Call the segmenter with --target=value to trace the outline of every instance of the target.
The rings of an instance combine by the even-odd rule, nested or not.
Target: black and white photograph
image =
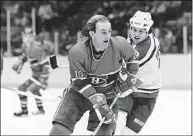
[[[88,135],[92,136],[105,135],[192,135],[192,57],[192,0],[169,0],[165,1],[159,0],[120,0],[116,1],[94,0],[42,0],[18,0],[14,1],[8,0],[0,0],[1,11],[0,15],[1,23],[0,73],[1,77],[0,83],[1,87],[1,135]]]

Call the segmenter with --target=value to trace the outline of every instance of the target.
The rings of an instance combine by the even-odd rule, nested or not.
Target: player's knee
[[[34,88],[31,90],[32,94],[39,96],[41,96],[40,89]]]
[[[19,91],[25,92],[26,88],[24,85],[20,85],[18,88]],[[27,97],[27,96],[20,94],[18,94],[20,99],[26,99]]]
[[[28,88],[24,85],[20,85],[18,88],[19,91],[24,91]]]
[[[27,96],[19,94],[17,95],[19,95],[19,99],[22,100],[26,100],[27,98]]]
[[[51,136],[54,135],[70,135],[71,133],[71,132],[68,128],[63,125],[59,123],[54,123],[49,135]]]

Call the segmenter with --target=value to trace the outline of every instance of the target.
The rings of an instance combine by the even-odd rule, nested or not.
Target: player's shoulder
[[[42,44],[38,41],[33,41],[32,46],[39,48],[41,45]]]
[[[159,43],[159,39],[156,37],[151,33],[150,35],[149,33],[149,37],[154,40],[155,40],[156,43]]]
[[[68,55],[69,56],[80,56],[80,57],[86,54],[85,52],[86,48],[86,44],[87,40],[83,40],[78,42],[69,50]]]
[[[121,43],[127,43],[128,45],[126,38],[125,38],[121,36],[114,36],[116,37],[111,37],[112,42]]]
[[[33,44],[30,49],[32,50],[32,52],[36,53],[40,53],[45,52],[43,48],[42,47],[40,42],[34,41]]]
[[[112,44],[112,45],[120,49],[121,50],[128,50],[129,48],[133,48],[131,44],[126,40],[127,39],[121,36],[115,36],[117,37],[113,37],[111,38]]]
[[[152,42],[150,42],[154,44],[153,45],[159,48],[160,48],[160,43],[158,38],[156,37],[151,33],[150,35],[149,33],[149,36]]]
[[[159,45],[159,39],[157,37],[153,36],[153,37],[155,41],[155,43],[158,47]]]
[[[43,50],[43,49],[40,42],[36,41],[33,42],[33,47],[38,50]]]

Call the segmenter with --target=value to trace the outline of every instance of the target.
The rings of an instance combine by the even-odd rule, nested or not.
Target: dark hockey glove
[[[90,102],[93,104],[93,108],[94,108],[97,115],[100,121],[101,119],[102,121],[102,117],[105,117],[105,121],[104,122],[105,124],[109,124],[115,121],[116,120],[114,112],[112,110],[107,103],[107,101],[105,95],[101,93],[97,93],[89,97]]]
[[[102,117],[105,117],[105,123],[112,123],[114,121],[115,117],[115,115],[112,110],[107,103],[106,97],[105,95],[101,93],[97,93],[95,89],[94,87],[93,89],[93,86],[89,84],[90,85],[88,85],[84,87],[80,90],[75,90],[78,91],[80,93],[86,98],[90,101],[93,106],[93,108],[94,108],[99,120],[102,120]]]
[[[41,88],[42,90],[46,90],[48,86],[48,77],[41,77],[41,75],[38,79],[38,80],[41,84]]]

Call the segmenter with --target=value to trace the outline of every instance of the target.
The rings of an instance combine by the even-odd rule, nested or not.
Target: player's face
[[[112,33],[111,24],[108,22],[97,22],[96,25],[96,30],[91,37],[92,37],[92,41],[94,46],[95,46],[96,51],[102,51],[108,47],[108,44],[111,37],[111,31]]]
[[[129,32],[132,39],[135,43],[135,44],[139,44],[137,43],[141,42],[147,38],[148,34],[146,30],[144,29],[137,28],[135,27],[131,27],[130,30],[130,32]]]

